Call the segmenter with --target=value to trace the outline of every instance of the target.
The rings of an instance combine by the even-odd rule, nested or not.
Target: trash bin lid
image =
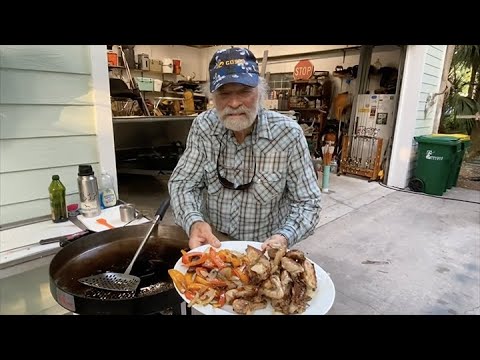
[[[417,142],[422,143],[439,144],[444,145],[456,146],[461,142],[458,138],[450,136],[443,134],[433,134],[431,135],[416,136],[414,138]]]
[[[433,134],[430,136],[437,137],[442,137],[446,136],[450,137],[454,137],[460,140],[461,141],[470,141],[470,136],[465,134]]]

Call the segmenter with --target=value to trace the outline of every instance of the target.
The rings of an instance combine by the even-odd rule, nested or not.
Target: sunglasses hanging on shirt
[[[219,153],[217,159],[217,169],[216,167],[217,174],[219,181],[223,187],[233,190],[245,190],[249,188],[253,185],[256,172],[256,163],[254,154],[253,149],[253,143],[252,146],[252,157],[254,161],[254,164],[253,175],[248,183],[236,185],[227,179],[221,176],[219,169],[220,165],[220,156],[222,153],[222,156],[224,151],[226,147],[226,145],[222,150],[222,146],[225,135],[229,132],[226,132],[222,137],[222,139],[220,143],[220,148]]]

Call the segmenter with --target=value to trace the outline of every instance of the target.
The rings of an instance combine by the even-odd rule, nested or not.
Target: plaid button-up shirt
[[[290,246],[312,234],[319,219],[321,194],[303,131],[295,121],[279,113],[262,109],[252,133],[246,137],[243,143],[239,144],[230,130],[226,129],[213,109],[200,114],[192,123],[185,150],[169,180],[169,189],[172,207],[176,221],[188,234],[193,223],[200,220],[206,221],[219,231],[229,235],[235,240],[250,241],[264,241],[273,234],[282,234],[287,238]],[[233,190],[222,187],[217,174],[217,161],[220,175],[235,184],[244,184],[253,180],[252,186],[245,190]]]

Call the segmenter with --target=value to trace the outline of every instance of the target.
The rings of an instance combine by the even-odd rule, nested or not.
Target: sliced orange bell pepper
[[[202,293],[208,289],[210,287],[208,286],[203,284],[197,283],[193,283],[189,285],[188,284],[187,291],[196,292],[198,291]]]
[[[192,284],[194,282],[193,279],[193,273],[191,272],[187,272],[184,276],[186,288],[188,288],[190,284]]]
[[[195,282],[193,283],[198,283],[206,286],[213,287],[223,287],[227,286],[227,283],[226,282],[215,278],[213,279],[206,279],[200,275],[197,274],[196,278],[195,276]]]
[[[211,286],[219,287],[223,287],[227,286],[227,283],[224,281],[214,278],[215,279],[207,280]]]
[[[169,275],[172,279],[175,285],[181,293],[184,293],[186,289],[185,276],[184,274],[179,271],[175,269],[169,269],[168,272]]]
[[[214,263],[217,268],[222,269],[224,266],[225,268],[225,264],[222,260],[218,255],[216,249],[215,251],[213,247],[211,247],[209,252],[209,256],[210,260]]]
[[[208,282],[205,278],[204,278],[201,276],[197,274],[197,277],[196,275],[194,283],[198,283],[206,286],[210,286],[209,280]]]
[[[235,275],[239,278],[242,283],[247,284],[249,283],[249,278],[247,274],[238,268],[234,268],[233,271]]]
[[[224,262],[232,264],[233,267],[236,267],[241,266],[242,262],[241,259],[238,258],[234,255],[226,250],[220,250],[217,254]]]
[[[185,297],[189,300],[191,301],[192,300],[195,298],[195,293],[191,291],[187,290],[185,293]]]
[[[182,258],[182,262],[185,266],[189,267],[196,266],[202,264],[208,259],[208,255],[204,253],[198,252],[193,252],[191,253],[187,253],[183,254]]]
[[[209,269],[212,269],[216,267],[216,266],[211,259],[208,258],[208,255],[206,255],[207,259],[202,263],[202,267]]]
[[[214,306],[220,308],[224,306],[226,302],[226,296],[224,291],[221,291],[219,294],[217,302]]]

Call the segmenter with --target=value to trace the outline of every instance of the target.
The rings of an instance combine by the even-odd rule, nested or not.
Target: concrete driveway
[[[333,192],[323,195],[322,220],[314,235],[294,246],[306,252],[308,256],[330,274],[336,288],[336,299],[328,314],[480,314],[480,191],[456,188],[445,193],[443,199],[424,195],[390,190],[377,183],[369,183],[362,179],[332,176],[329,187]],[[470,202],[448,200],[444,198],[462,199]]]

